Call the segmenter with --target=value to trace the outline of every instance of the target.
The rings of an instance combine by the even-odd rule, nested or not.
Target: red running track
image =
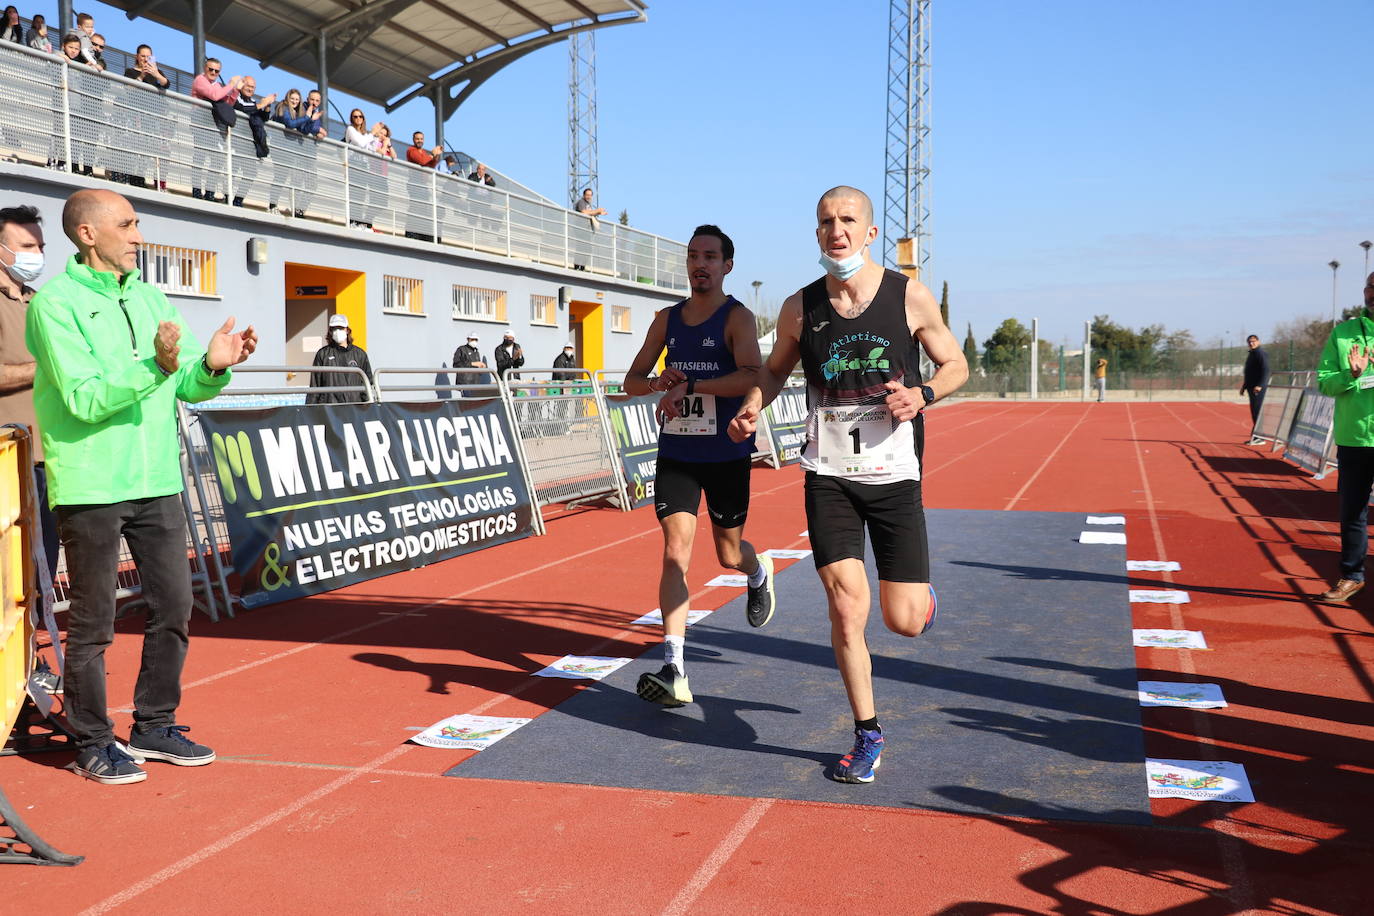
[[[1346,609],[1307,600],[1335,568],[1334,480],[1315,481],[1243,441],[1248,413],[1242,405],[959,402],[930,412],[925,498],[931,507],[1124,514],[1131,559],[1177,559],[1181,573],[1134,573],[1132,585],[1186,589],[1190,605],[1132,605],[1135,626],[1201,629],[1212,651],[1136,650],[1142,679],[1219,682],[1232,705],[1222,710],[1142,709],[1147,754],[1159,757],[1243,762],[1259,800],[1246,806],[1156,799],[1152,827],[1107,826],[759,799],[441,777],[465,755],[406,744],[407,730],[460,712],[534,717],[582,688],[574,681],[531,678],[528,673],[567,653],[635,656],[654,642],[650,632],[627,623],[656,604],[659,534],[650,512],[585,511],[550,521],[548,535],[216,624],[196,620],[180,718],[222,755],[210,768],[151,765],[145,784],[102,787],[66,771],[70,753],[0,758],[0,784],[46,840],[88,859],[72,870],[0,865],[0,912],[275,913],[479,912],[1016,914],[1370,913],[1374,754],[1373,595]],[[762,548],[803,545],[799,472],[757,470],[748,537]],[[109,654],[112,703],[128,702],[139,655],[136,621],[125,621]],[[738,592],[699,586],[718,572],[704,535],[693,560],[694,607],[719,607]],[[824,613],[820,594],[814,606],[779,613]]]

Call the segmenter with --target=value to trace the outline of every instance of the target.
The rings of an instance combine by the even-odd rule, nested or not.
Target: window
[[[496,321],[506,321],[506,292],[498,290],[453,285],[453,316],[454,320],[469,319]]]
[[[218,296],[216,263],[217,253],[213,251],[146,243],[139,249],[137,265],[142,279],[165,292],[201,296]]]
[[[424,315],[422,288],[422,280],[384,275],[383,280],[383,311],[420,315]]]
[[[611,315],[611,329],[614,332],[625,333],[631,333],[631,308],[622,306],[612,306]]]
[[[530,297],[530,324],[556,326],[557,322],[556,315],[556,297],[544,295],[532,295]]]

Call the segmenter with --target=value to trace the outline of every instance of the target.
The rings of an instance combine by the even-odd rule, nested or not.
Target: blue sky
[[[1200,344],[1270,332],[1278,322],[1331,313],[1332,259],[1339,260],[1339,306],[1360,302],[1364,255],[1357,242],[1374,236],[1374,124],[1368,99],[1374,9],[1367,0],[1322,0],[1301,4],[1268,0],[1162,0],[1148,4],[1091,0],[932,0],[931,288],[949,282],[953,331],[962,339],[970,321],[980,344],[1004,318],[1040,319],[1044,339],[1073,344],[1096,313],[1133,327],[1155,323],[1192,332]],[[749,303],[757,279],[767,309],[817,275],[813,203],[832,184],[852,183],[882,201],[889,4],[702,0],[651,0],[647,23],[602,30],[597,44],[600,200],[613,214],[628,208],[633,226],[683,240],[699,222],[717,222],[735,239],[738,256],[727,289]],[[449,142],[556,200],[562,196],[567,170],[567,50],[562,44],[533,54],[489,80],[447,124]],[[160,61],[190,67],[190,38],[97,3],[81,4],[116,47],[150,41]],[[264,93],[307,82],[223,52],[227,72],[252,72]],[[433,127],[429,104],[418,101],[384,116],[398,138]],[[22,12],[51,12],[46,2]]]

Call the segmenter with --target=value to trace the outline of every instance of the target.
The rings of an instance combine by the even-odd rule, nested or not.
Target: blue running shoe
[[[832,778],[837,781],[848,783],[869,783],[874,780],[876,769],[880,766],[881,755],[885,742],[881,729],[870,731],[855,727],[855,742],[853,748],[836,763],[832,772]]]

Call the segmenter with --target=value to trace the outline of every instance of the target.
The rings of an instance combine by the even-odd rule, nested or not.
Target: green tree
[[[629,215],[627,209],[622,209],[619,215],[619,223],[624,226],[629,226]]]
[[[984,365],[990,373],[1010,373],[1026,363],[1031,336],[1031,331],[1014,318],[1005,319],[991,337],[984,342]]]
[[[971,327],[971,323],[969,323],[966,337],[963,346],[963,352],[970,372],[972,372],[979,366],[979,355],[977,343]]]
[[[942,295],[940,303],[940,312],[942,321],[946,327],[950,327],[949,314],[948,291],[948,282],[944,281],[942,289]]]

